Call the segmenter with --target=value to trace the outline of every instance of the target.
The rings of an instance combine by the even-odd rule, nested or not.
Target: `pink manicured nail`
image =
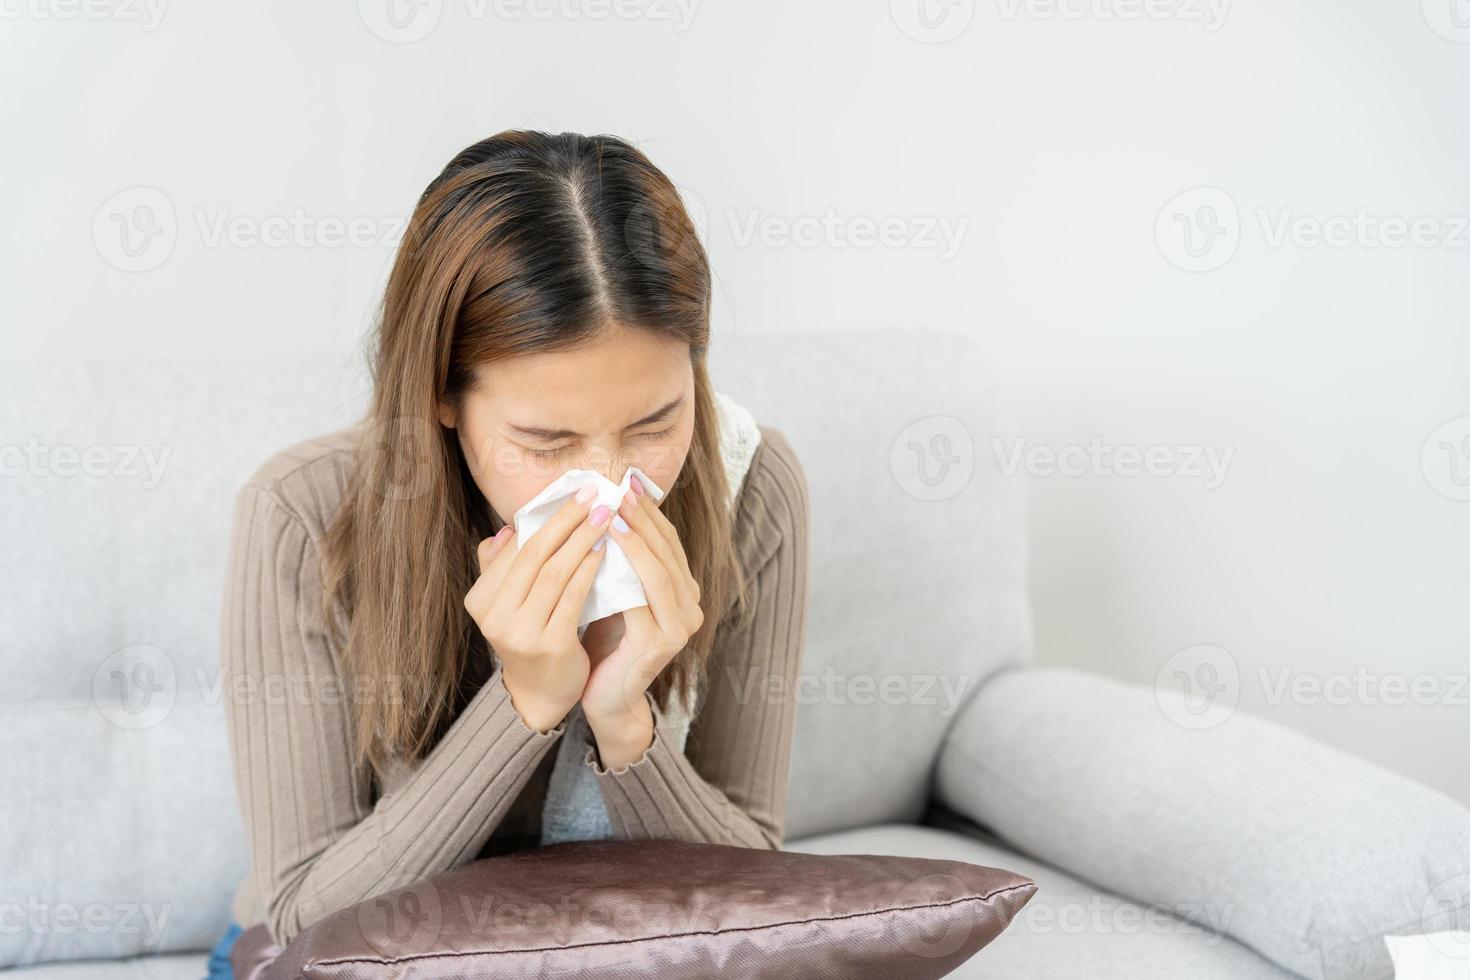
[[[606,524],[612,511],[605,505],[599,505],[591,512],[590,519],[591,525],[599,527]]]
[[[578,491],[575,498],[578,503],[588,503],[596,494],[597,490],[593,484],[587,484]]]
[[[592,547],[592,551],[601,551],[605,546],[608,538],[604,535],[599,537]]]
[[[637,476],[635,475],[630,478],[630,484],[635,495],[641,495],[645,493],[645,491]]]
[[[502,528],[494,535],[495,540],[504,540],[512,530],[512,525],[507,524],[502,526]]]

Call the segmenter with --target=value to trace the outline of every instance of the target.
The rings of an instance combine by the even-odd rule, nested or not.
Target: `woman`
[[[545,843],[548,791],[570,779],[594,788],[605,837],[660,837],[779,849],[783,839],[794,698],[807,611],[807,485],[786,438],[711,389],[706,370],[711,282],[707,259],[672,183],[638,150],[616,137],[508,131],[459,153],[420,196],[388,281],[373,354],[374,398],[363,423],[283,450],[259,469],[238,495],[222,633],[230,739],[252,864],[210,968],[228,977],[230,948],[242,928],[284,944],[316,920],[384,891],[483,857]],[[616,513],[569,497],[545,526],[520,545],[506,520],[567,469],[589,468],[616,483],[635,465],[665,494],[659,501],[634,478]],[[577,628],[578,616],[610,537],[634,565],[649,603]],[[677,718],[697,705],[684,743]]]

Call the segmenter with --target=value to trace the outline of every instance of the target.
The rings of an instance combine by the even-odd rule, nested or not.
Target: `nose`
[[[596,473],[605,479],[615,484],[619,483],[622,475],[615,468],[607,466],[595,466],[589,464],[579,467]]]

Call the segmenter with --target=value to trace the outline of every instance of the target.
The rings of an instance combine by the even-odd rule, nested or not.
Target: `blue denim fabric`
[[[204,980],[234,980],[230,954],[237,938],[243,931],[241,926],[231,920],[225,933],[210,952],[207,964],[208,973]]]

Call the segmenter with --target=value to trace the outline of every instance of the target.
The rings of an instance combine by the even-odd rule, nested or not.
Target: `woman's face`
[[[455,429],[473,478],[495,514],[497,528],[565,471],[577,468],[591,469],[619,484],[629,466],[639,467],[667,494],[680,473],[692,440],[695,417],[693,372],[687,343],[661,338],[650,331],[620,327],[606,332],[589,346],[573,351],[521,355],[477,368],[478,386],[464,397],[458,409],[440,405],[440,423]]]

